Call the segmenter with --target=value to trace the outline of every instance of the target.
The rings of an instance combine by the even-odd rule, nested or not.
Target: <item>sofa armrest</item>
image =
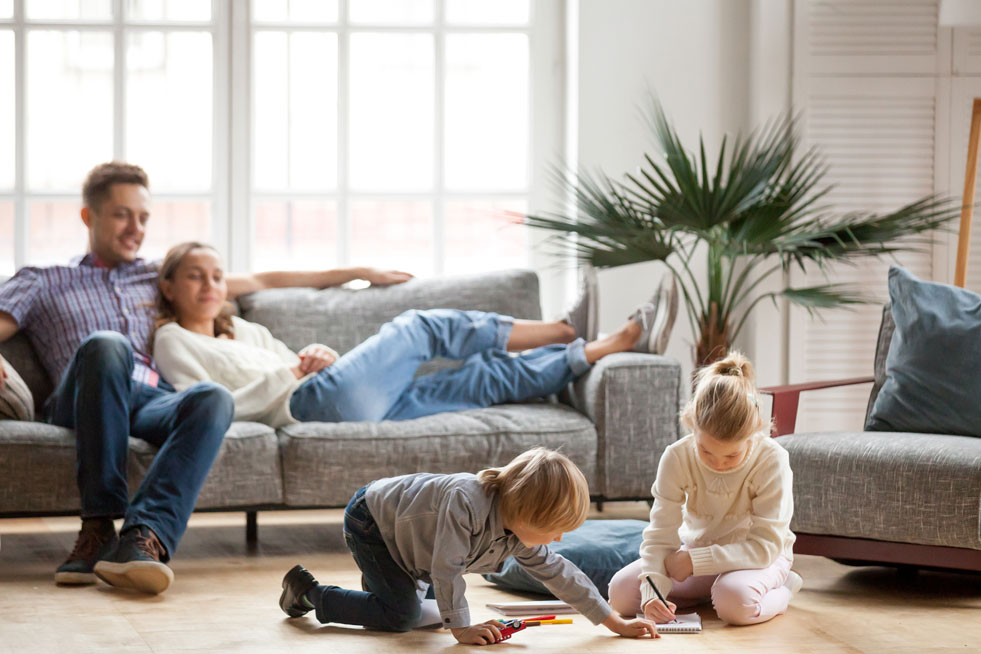
[[[621,353],[605,357],[596,363],[589,372],[577,380],[564,400],[583,413],[594,423],[598,435],[597,460],[598,487],[592,491],[606,499],[648,498],[660,457],[666,447],[677,440],[679,434],[678,419],[680,396],[681,367],[677,361],[663,356],[633,353]]]
[[[780,436],[794,432],[799,405],[800,393],[804,391],[815,390],[874,382],[874,377],[859,377],[846,379],[768,387],[759,389],[761,394],[773,396],[773,436]]]

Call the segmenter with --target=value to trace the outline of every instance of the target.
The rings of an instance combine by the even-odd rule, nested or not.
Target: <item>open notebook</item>
[[[563,601],[555,600],[543,600],[541,601],[530,601],[508,602],[488,603],[486,606],[506,616],[529,616],[547,614],[568,614],[577,613],[577,611]]]
[[[659,634],[698,633],[702,631],[701,619],[699,615],[694,612],[689,614],[676,614],[676,619],[669,623],[660,623],[656,624],[657,629]],[[644,613],[638,613],[637,618],[644,618]]]

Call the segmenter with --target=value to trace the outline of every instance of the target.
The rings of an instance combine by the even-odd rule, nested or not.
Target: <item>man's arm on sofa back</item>
[[[8,313],[4,311],[0,311],[0,342],[5,342],[15,335],[19,329],[17,321]],[[3,359],[0,357],[0,390],[5,389],[6,372],[5,374]]]
[[[665,448],[679,438],[678,417],[680,404],[681,370],[679,363],[668,357],[644,354],[622,353],[605,357],[596,363],[591,370],[574,384],[569,403],[589,417],[595,424],[598,437],[597,471],[600,483],[592,491],[608,499],[648,498],[660,457]]]

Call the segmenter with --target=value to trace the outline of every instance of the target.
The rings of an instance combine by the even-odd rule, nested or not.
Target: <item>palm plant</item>
[[[761,301],[782,297],[810,311],[871,301],[854,288],[832,283],[757,293],[760,285],[779,272],[813,263],[827,275],[831,263],[919,250],[933,242],[930,233],[959,214],[960,205],[933,194],[882,215],[871,212],[837,213],[821,201],[832,187],[820,185],[827,169],[816,148],[796,156],[799,140],[798,120],[789,115],[734,141],[723,138],[714,167],[710,165],[701,136],[697,155],[687,152],[656,98],[647,117],[661,155],[659,162],[647,154],[638,172],[618,181],[605,175],[555,171],[556,183],[576,198],[577,212],[571,215],[555,212],[523,216],[526,225],[555,232],[560,254],[603,268],[654,260],[663,261],[679,282],[687,316],[696,341],[695,364],[700,367],[723,356],[746,322],[747,317]],[[703,248],[707,255],[707,277],[703,286],[693,268],[695,251]]]

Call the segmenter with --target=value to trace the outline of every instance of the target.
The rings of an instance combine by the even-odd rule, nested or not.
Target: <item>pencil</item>
[[[645,576],[645,577],[659,599],[670,612],[671,610],[667,603],[665,599],[660,592],[649,576]]]
[[[525,626],[529,627],[536,626],[540,626],[546,624],[573,624],[573,619],[552,619],[550,620],[546,620],[524,621]]]

